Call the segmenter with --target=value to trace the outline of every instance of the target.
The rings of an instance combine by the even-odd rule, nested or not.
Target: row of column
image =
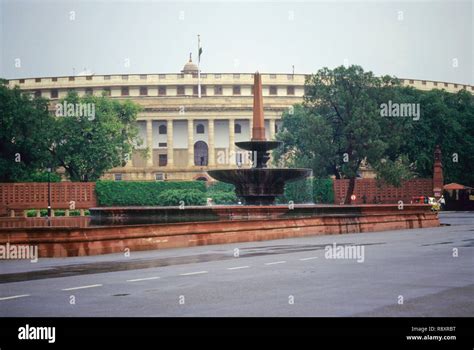
[[[215,166],[215,134],[214,119],[208,119],[208,166]],[[187,135],[188,137],[188,166],[194,166],[194,119],[188,119]],[[167,166],[173,166],[174,163],[173,158],[173,120],[167,120]],[[228,119],[229,137],[229,154],[235,154],[235,119]],[[153,120],[146,120],[146,134],[147,146],[152,145],[153,134],[153,130],[152,126]],[[269,119],[270,139],[274,139],[275,133],[275,119]],[[152,167],[153,165],[153,155],[147,158],[147,166]]]

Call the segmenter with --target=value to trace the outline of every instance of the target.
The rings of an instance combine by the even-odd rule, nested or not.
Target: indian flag
[[[200,35],[198,35],[198,62],[200,62],[200,58],[203,51],[200,40]]]

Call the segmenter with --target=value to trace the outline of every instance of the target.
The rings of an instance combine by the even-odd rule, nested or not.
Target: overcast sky
[[[0,0],[1,41],[0,76],[8,79],[15,78],[70,75],[88,69],[96,74],[171,73],[180,72],[191,50],[195,59],[197,54],[197,34],[201,34],[203,50],[201,68],[203,72],[291,72],[294,64],[296,73],[312,73],[325,66],[331,68],[343,64],[357,64],[378,75],[389,74],[397,77],[455,82],[463,84],[474,84],[473,56],[473,1],[365,1],[361,2],[323,1],[288,2],[276,1],[255,2],[245,1],[92,1],[67,1]]]

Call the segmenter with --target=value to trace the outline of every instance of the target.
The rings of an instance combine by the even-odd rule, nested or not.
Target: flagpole
[[[200,47],[201,49],[200,42],[200,36],[198,33],[198,98],[201,98],[201,82],[200,65]]]

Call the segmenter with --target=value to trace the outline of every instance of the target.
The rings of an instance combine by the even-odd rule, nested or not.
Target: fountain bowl
[[[236,195],[244,200],[244,204],[249,205],[268,205],[274,203],[276,197],[284,195],[284,183],[303,179],[311,175],[312,169],[294,168],[290,169],[284,168],[252,168],[248,169],[233,169],[211,170],[207,173],[216,180],[233,184],[235,188]]]

